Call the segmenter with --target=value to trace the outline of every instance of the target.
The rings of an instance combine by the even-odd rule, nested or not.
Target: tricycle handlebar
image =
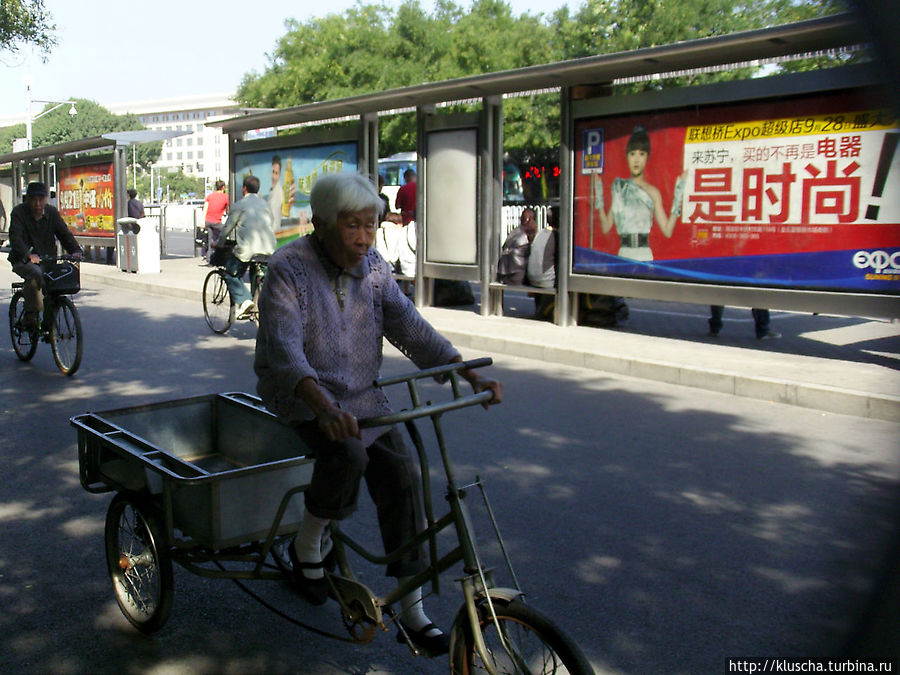
[[[402,375],[376,379],[373,386],[380,387],[407,382],[411,390],[413,408],[400,411],[381,416],[358,420],[359,428],[367,428],[391,425],[422,417],[438,415],[453,410],[486,403],[493,398],[493,392],[488,390],[468,395],[461,394],[455,379],[459,371],[492,365],[492,358],[487,357],[468,361],[456,362],[436,367],[425,369]],[[453,384],[453,399],[444,402],[419,404],[415,381],[426,378],[449,376]]]
[[[485,357],[466,361],[455,362],[431,368],[424,369],[401,375],[376,379],[373,384],[377,388],[432,377],[437,377],[462,370],[478,368],[491,365],[493,360],[489,357]]]

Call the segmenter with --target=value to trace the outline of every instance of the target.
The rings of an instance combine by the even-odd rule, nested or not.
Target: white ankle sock
[[[307,511],[304,515],[302,523],[293,543],[295,552],[299,561],[305,563],[318,563],[322,561],[321,550],[321,537],[324,530],[330,520],[316,517]],[[324,576],[323,569],[306,569],[302,570],[304,576],[310,579],[318,579]]]
[[[427,617],[424,610],[422,599],[421,587],[402,597],[399,601],[402,610],[400,618],[405,626],[411,630],[420,631],[432,621]],[[436,629],[429,630],[426,636],[431,637],[441,634],[440,629]],[[412,577],[400,577],[398,580],[400,584],[404,583]]]

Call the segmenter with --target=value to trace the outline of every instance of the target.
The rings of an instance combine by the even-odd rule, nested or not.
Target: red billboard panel
[[[113,162],[105,162],[96,164],[74,167],[60,168],[58,175],[59,192],[58,199],[58,208],[63,219],[74,234],[94,236],[111,237],[115,236],[115,228],[113,202]]]
[[[582,120],[577,123],[574,222],[574,266],[579,273],[776,287],[886,292],[900,291],[900,191],[888,189],[900,183],[900,122],[888,107],[881,108],[869,90],[784,100]]]

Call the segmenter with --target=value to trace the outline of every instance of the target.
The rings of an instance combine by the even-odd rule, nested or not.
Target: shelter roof
[[[791,24],[605,55],[594,56],[394,89],[226,119],[207,123],[231,133],[266,127],[275,127],[420,106],[542,89],[609,82],[622,78],[670,73],[725,64],[768,59],[861,44],[867,41],[863,28],[853,15],[841,14]]]
[[[0,155],[0,164],[46,158],[99,150],[109,147],[122,146],[129,146],[141,143],[163,140],[191,133],[187,131],[164,130],[132,130],[134,131],[112,132],[93,137],[46,146]]]

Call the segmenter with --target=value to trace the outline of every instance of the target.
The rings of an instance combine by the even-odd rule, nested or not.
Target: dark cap
[[[27,185],[25,196],[28,197],[36,196],[41,197],[48,197],[48,190],[46,184],[39,182],[32,182]]]

